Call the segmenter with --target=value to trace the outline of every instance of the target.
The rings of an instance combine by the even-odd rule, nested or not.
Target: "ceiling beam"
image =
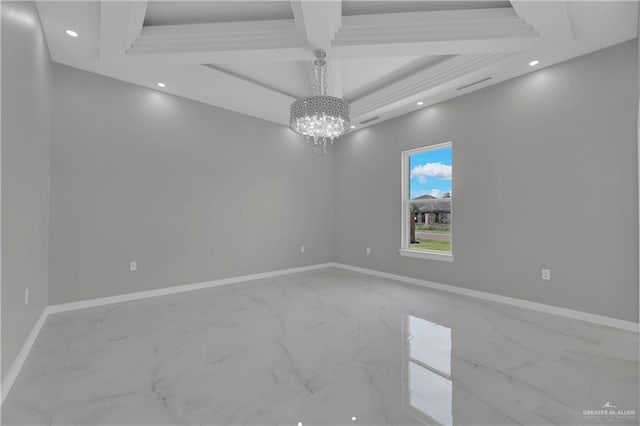
[[[459,41],[452,40],[440,41],[431,41],[400,43],[385,43],[361,45],[357,44],[351,44],[335,46],[330,50],[330,56],[334,58],[343,59],[370,58],[401,57],[413,56],[418,57],[437,55],[449,55],[495,53],[512,53],[526,50],[537,43],[535,39],[485,39],[487,40]]]
[[[576,40],[575,32],[564,0],[549,2],[536,2],[517,0],[511,2],[516,14],[538,31],[545,42],[552,41],[556,42],[560,41],[567,42]]]
[[[282,20],[256,21],[228,22],[173,25],[147,26],[142,28],[139,42],[161,42],[175,40],[183,40],[185,41],[203,39],[230,38],[253,38],[267,36],[302,36],[303,32],[298,30],[294,20],[288,19]]]
[[[305,40],[308,44],[308,37],[306,31],[306,27],[303,14],[302,7],[302,0],[292,0],[290,1],[295,23],[298,30],[304,32],[305,36]],[[315,90],[314,88],[316,84],[315,80],[314,67],[311,61],[309,61],[305,64],[304,69],[307,77],[310,93],[315,94]]]
[[[290,0],[296,27],[305,34],[306,40],[311,50],[322,49],[330,51],[332,41],[342,22],[342,1],[314,1]],[[334,58],[329,53],[327,70],[328,84],[327,93],[332,96],[343,97],[342,69],[342,62]],[[315,82],[312,63],[307,66],[307,74],[309,78],[309,84],[312,89]]]
[[[205,24],[171,25],[143,28],[140,35],[128,51],[128,58],[166,65],[213,63],[248,60],[271,60],[286,61],[312,59],[311,52],[320,47],[328,51],[330,88],[334,95],[341,96],[341,67],[334,59],[370,57],[417,56],[451,54],[472,54],[523,51],[539,39],[539,33],[510,8],[404,13],[350,16],[341,17],[341,2],[291,0],[294,20],[282,20]]]
[[[147,5],[147,1],[108,1],[102,0],[100,3],[100,24],[99,55],[101,60],[106,61],[110,61],[122,58],[133,43],[137,39],[141,32],[146,11]]]
[[[417,56],[431,55],[509,52],[523,50],[539,38],[539,33],[530,25],[518,16],[512,8],[496,8],[492,9],[441,11],[349,16],[343,17],[342,24],[333,41],[331,52],[334,56],[342,58],[359,57]]]
[[[502,8],[472,9],[414,12],[403,12],[346,16],[342,18],[342,29],[377,29],[386,27],[390,29],[399,28],[406,26],[420,25],[426,28],[438,26],[447,28],[454,27],[456,31],[462,27],[470,26],[502,25],[522,20],[510,6]]]
[[[317,1],[291,0],[291,4],[295,22],[298,29],[305,32],[307,41],[312,50],[321,49],[328,50],[335,35],[341,25],[342,19],[342,2],[333,0],[329,1]]]
[[[313,58],[307,48],[304,32],[298,29],[293,20],[273,20],[267,21],[173,25],[144,27],[139,37],[127,52],[127,60],[142,60],[165,65],[216,63],[243,60],[254,60],[287,61]]]
[[[179,75],[202,83],[195,87],[208,87],[211,90],[193,90],[193,96],[197,96],[201,101],[227,109],[250,115],[288,126],[290,105],[296,99],[290,95],[245,78],[241,78],[225,70],[210,66],[188,66],[186,74],[181,71]],[[190,83],[189,88],[194,86]]]

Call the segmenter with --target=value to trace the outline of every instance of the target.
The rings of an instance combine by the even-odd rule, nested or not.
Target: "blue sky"
[[[410,175],[410,198],[415,198],[427,194],[440,198],[443,194],[452,190],[451,170],[452,160],[452,149],[450,146],[436,150],[410,155],[409,167]]]

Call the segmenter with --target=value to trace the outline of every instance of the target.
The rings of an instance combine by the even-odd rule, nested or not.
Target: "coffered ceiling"
[[[318,48],[326,49],[329,61],[329,93],[344,98],[351,103],[355,130],[454,97],[599,49],[637,37],[638,2],[588,1],[341,1],[236,1],[39,1],[37,5],[53,60],[60,63],[286,125],[291,104],[297,97],[311,95],[313,51]],[[64,32],[69,28],[80,35],[73,39]],[[540,61],[535,67],[528,64],[534,59]]]

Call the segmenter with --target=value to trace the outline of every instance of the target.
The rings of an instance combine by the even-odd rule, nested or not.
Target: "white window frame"
[[[402,212],[401,216],[402,220],[401,229],[402,233],[401,238],[401,247],[399,250],[400,255],[410,257],[451,262],[455,259],[453,252],[453,186],[454,182],[452,177],[452,194],[451,201],[450,226],[452,238],[450,253],[444,252],[425,250],[410,249],[409,234],[410,230],[408,221],[405,219],[408,217],[411,204],[409,191],[410,177],[410,156],[417,153],[432,151],[448,147],[452,147],[452,171],[453,169],[453,142],[450,141],[442,143],[405,151],[402,152]]]

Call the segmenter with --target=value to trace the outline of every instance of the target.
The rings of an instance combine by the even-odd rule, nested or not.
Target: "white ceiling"
[[[417,101],[424,101],[424,107],[599,49],[634,38],[637,34],[638,3],[634,1],[412,1],[248,1],[72,1],[68,2],[38,1],[37,5],[53,61],[286,125],[291,102],[297,97],[310,95],[313,52],[317,47],[327,50],[329,62],[329,92],[350,101],[356,130],[367,126],[358,123],[375,116],[381,117],[375,123],[415,110]],[[81,35],[77,38],[67,37],[65,29],[73,29]],[[528,67],[531,59],[541,60],[537,67]],[[165,82],[167,88],[161,89],[155,84]],[[476,81],[481,83],[460,89]]]

